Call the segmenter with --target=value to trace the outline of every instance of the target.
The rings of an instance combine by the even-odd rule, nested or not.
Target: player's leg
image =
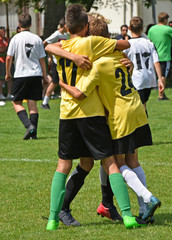
[[[152,216],[157,207],[161,205],[161,204],[160,200],[155,197],[147,188],[146,183],[146,177],[144,172],[138,161],[138,151],[136,150],[134,154],[126,154],[125,161],[127,165],[123,165],[120,169],[121,172],[128,185],[134,190],[137,195],[138,199],[139,207],[139,216],[143,218],[145,220]]]
[[[71,174],[68,179],[66,186],[66,191],[64,200],[63,204],[62,209],[59,215],[60,220],[66,225],[68,226],[71,225],[75,226],[79,226],[81,225],[71,214],[70,205],[73,200],[83,185],[86,177],[88,175],[92,168],[94,164],[93,159],[91,158],[80,158],[80,162],[73,172]]]
[[[50,209],[50,213],[48,222],[46,230],[55,230],[58,228],[59,222],[59,216],[58,216],[61,210],[62,205],[64,200],[65,192],[65,184],[67,176],[69,173],[71,169],[72,165],[72,160],[64,160],[59,158],[59,159],[56,171],[53,178],[51,188],[51,194]]]
[[[117,164],[114,158],[114,156],[112,156],[102,160],[102,165],[109,176],[109,178],[112,190],[117,201],[119,206],[122,213],[123,221],[126,228],[133,228],[143,226],[147,225],[146,224],[146,223],[137,219],[138,218],[133,217],[131,212],[130,209],[130,202],[127,188],[123,178],[117,166]]]
[[[166,61],[168,62],[160,62],[161,69],[162,75],[162,80],[164,87],[165,90],[166,80],[166,78],[170,69],[170,61]],[[162,92],[159,91],[159,96],[158,100],[168,100],[169,98],[165,95],[164,91]]]
[[[103,216],[101,217],[106,217],[113,220],[114,221],[118,220],[122,220],[122,219],[113,203],[113,193],[110,185],[109,178],[104,169],[101,164],[100,166],[100,170],[99,174],[101,186],[102,197],[102,201],[98,208],[97,209],[97,214]]]
[[[37,130],[39,115],[37,106],[37,102],[33,100],[28,100],[27,103],[29,111],[30,119],[31,123],[34,127],[35,129],[35,133],[32,137],[33,139],[37,139]]]

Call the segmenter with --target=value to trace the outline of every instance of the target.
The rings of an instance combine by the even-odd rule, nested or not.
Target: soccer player
[[[113,149],[118,166],[126,182],[136,193],[140,202],[140,210],[139,217],[146,220],[152,216],[157,207],[161,205],[161,202],[148,191],[146,187],[146,180],[144,172],[138,161],[137,148],[142,146],[151,145],[152,141],[151,134],[146,115],[138,94],[136,90],[134,89],[129,72],[125,66],[121,64],[120,59],[124,57],[122,52],[116,51],[114,53],[105,55],[94,62],[92,70],[85,72],[83,76],[74,88],[60,81],[60,85],[74,97],[78,99],[85,96],[88,97],[97,86],[99,87],[98,91],[102,101],[107,111],[108,111],[107,116],[113,143]],[[95,35],[95,32],[100,35],[104,34],[106,31],[106,36],[108,36],[108,32],[106,23],[98,19],[89,22],[89,33]]]
[[[14,95],[13,102],[13,106],[19,118],[23,124],[26,130],[23,140],[33,139],[37,139],[37,131],[38,117],[37,100],[42,100],[42,74],[43,76],[43,82],[46,83],[46,75],[45,56],[46,56],[43,44],[41,39],[37,35],[33,34],[29,31],[31,26],[31,16],[27,14],[21,14],[19,17],[19,25],[21,32],[17,34],[11,39],[7,53],[6,64],[6,81],[9,81],[11,78],[11,71],[10,73],[13,58],[14,56],[15,65],[15,69],[12,94]],[[27,99],[27,102],[29,111],[30,119],[28,117],[26,110],[22,104],[23,99]]]
[[[171,48],[172,32],[172,28],[168,26],[166,26],[168,22],[169,15],[165,12],[162,12],[158,14],[158,24],[155,25],[151,27],[148,33],[148,37],[154,44],[158,53],[159,58],[161,67],[163,83],[165,88],[166,78],[167,76],[170,68],[171,52]],[[164,91],[160,92],[159,90],[159,96],[158,100],[168,100],[168,98],[165,94]]]
[[[91,169],[93,165],[93,159],[102,159],[102,164],[109,176],[111,186],[120,208],[122,212],[123,220],[125,227],[128,228],[136,227],[146,225],[143,221],[139,222],[137,218],[133,217],[130,211],[130,206],[128,192],[122,177],[117,166],[113,154],[110,133],[106,123],[105,112],[102,104],[95,89],[90,96],[82,101],[77,101],[66,92],[62,92],[62,96],[60,114],[59,139],[59,159],[56,171],[53,180],[51,190],[51,199],[49,219],[46,230],[57,230],[59,223],[59,218],[58,216],[63,203],[65,191],[65,182],[68,174],[72,166],[72,159],[81,157],[86,169]],[[66,41],[62,42],[62,47],[66,50],[71,50],[71,52],[88,55],[91,61],[92,61],[104,54],[114,52],[115,47],[124,48],[126,46],[122,46],[114,40],[107,39],[100,37],[95,37],[81,38],[86,35],[88,28],[88,17],[82,5],[74,4],[67,8],[65,16],[66,25],[71,35],[71,39]],[[71,61],[57,57],[58,63],[58,71],[63,80],[70,85],[76,86],[75,85],[83,74],[83,70],[77,68]],[[56,54],[56,45],[48,45],[46,49],[51,53]],[[127,47],[129,47],[128,43],[126,42]]]
[[[131,45],[132,46],[128,49],[124,50],[124,51],[134,64],[134,67],[132,77],[132,81],[134,86],[138,91],[139,94],[141,98],[142,103],[144,104],[145,110],[147,113],[146,107],[146,103],[148,100],[151,92],[151,88],[157,86],[156,81],[156,76],[154,68],[155,67],[157,75],[159,79],[159,90],[161,93],[164,89],[164,87],[162,83],[162,78],[161,69],[157,52],[152,42],[146,38],[142,37],[143,27],[143,20],[139,17],[134,17],[130,20],[130,24],[129,28],[131,32],[132,37],[129,41]]]
[[[46,93],[43,101],[41,105],[42,108],[45,109],[50,109],[49,102],[50,96],[51,98],[51,93],[54,91],[58,84],[59,78],[57,71],[57,62],[55,57],[53,56],[52,58],[53,60],[51,68],[52,70],[52,83],[51,81],[46,91]],[[62,39],[65,40],[67,39],[67,35],[66,33],[67,31],[65,26],[65,22],[64,18],[62,18],[59,23],[59,29],[57,30],[46,39],[45,39],[43,43],[45,47],[48,44],[55,43],[61,41]]]

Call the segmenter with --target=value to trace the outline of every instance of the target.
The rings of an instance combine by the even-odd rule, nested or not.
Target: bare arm
[[[44,86],[48,84],[47,76],[46,71],[46,69],[45,58],[40,58],[39,61],[42,69],[43,77],[43,84]]]
[[[60,56],[61,57],[66,58],[72,61],[79,67],[85,70],[86,70],[90,69],[92,65],[88,57],[84,55],[77,55],[70,52],[66,51],[65,50],[61,48],[61,44],[59,43],[54,43],[52,44],[48,44],[45,48],[46,51],[54,55]]]
[[[164,83],[163,83],[161,70],[160,63],[159,62],[155,62],[154,65],[159,81],[158,82],[159,91],[160,93],[164,91]]]
[[[122,51],[126,49],[130,48],[130,43],[126,40],[117,40],[117,41],[115,49]]]
[[[75,87],[71,86],[70,86],[66,84],[60,79],[59,82],[59,84],[61,87],[62,88],[75,98],[79,100],[81,100],[85,98],[86,96]]]
[[[6,60],[6,73],[5,80],[7,81],[11,80],[12,76],[11,75],[11,69],[13,57],[9,55],[7,55]]]
[[[132,73],[134,68],[134,64],[133,63],[124,52],[124,57],[126,58],[121,59],[120,62],[128,68],[129,68],[129,71],[131,75]]]

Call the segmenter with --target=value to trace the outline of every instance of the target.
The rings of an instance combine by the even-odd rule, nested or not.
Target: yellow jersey
[[[111,134],[113,139],[118,139],[128,135],[132,133],[135,129],[149,123],[142,103],[141,102],[138,92],[134,89],[130,75],[125,65],[120,64],[120,59],[124,58],[123,52],[116,51],[112,54],[108,54],[100,58],[94,62],[91,70],[85,72],[83,76],[76,86],[79,90],[87,96],[98,86],[99,95],[108,113],[108,122]]]
[[[97,92],[96,88],[90,95],[90,96],[81,101],[76,100],[69,94],[65,91],[62,91],[62,96],[60,110],[60,119],[68,119],[81,118],[99,116],[105,116],[104,108],[100,99]],[[78,36],[78,37],[73,38],[65,41],[61,41],[63,49],[76,54],[83,55],[87,55],[92,62],[105,54],[114,52],[117,41],[110,39],[97,36],[91,36],[83,38]],[[57,70],[61,79],[66,83],[71,86],[75,86],[79,80],[82,76],[85,71],[77,67],[72,61],[56,56],[57,62]]]

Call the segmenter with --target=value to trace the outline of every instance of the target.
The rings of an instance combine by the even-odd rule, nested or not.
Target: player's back
[[[122,64],[121,65],[120,59],[124,58],[123,53],[119,52],[120,51],[115,51],[115,53],[104,56],[94,62],[94,67],[96,67],[99,73],[100,81],[99,90],[99,94],[102,101],[109,113],[108,120],[111,132],[112,138],[115,139],[123,137],[133,132],[137,128],[147,123],[147,118],[142,104],[138,92],[134,88],[132,82],[131,77],[127,68]]]
[[[133,75],[132,74],[133,83],[137,90],[140,90],[146,88],[156,87],[156,77],[154,67],[154,62],[158,62],[159,60],[158,55],[152,42],[149,40],[142,37],[138,37],[140,38],[133,38],[129,40],[131,46],[130,49],[128,49],[124,51],[131,60],[133,62],[134,66]]]

